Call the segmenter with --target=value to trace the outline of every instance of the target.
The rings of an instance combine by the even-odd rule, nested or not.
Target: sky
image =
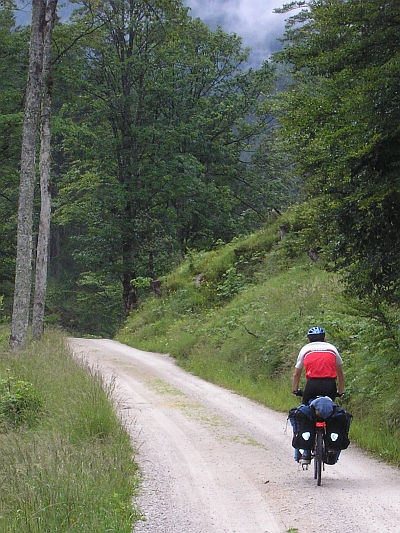
[[[225,32],[235,33],[241,37],[244,45],[253,49],[250,57],[252,65],[259,66],[263,60],[268,59],[271,53],[279,49],[280,45],[276,38],[282,37],[284,32],[284,19],[289,16],[275,13],[273,9],[281,7],[288,2],[280,0],[183,0],[183,4],[191,9],[189,13],[194,18],[199,17],[213,29],[219,24]]]
[[[226,33],[235,33],[242,38],[244,46],[252,48],[250,59],[251,66],[259,67],[264,60],[268,59],[271,53],[279,49],[280,44],[276,39],[283,36],[284,28],[284,20],[288,15],[277,14],[273,12],[275,8],[281,7],[287,0],[183,0],[183,4],[191,9],[189,13],[194,18],[199,17],[214,30],[219,24]],[[30,0],[18,0],[21,10],[18,17],[19,23],[30,23]],[[59,0],[59,14],[69,13],[71,9],[68,1]]]

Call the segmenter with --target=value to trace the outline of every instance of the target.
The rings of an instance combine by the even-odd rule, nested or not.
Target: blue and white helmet
[[[307,333],[307,338],[308,336],[319,335],[323,335],[325,334],[324,330],[321,327],[315,326],[311,328],[310,328]]]

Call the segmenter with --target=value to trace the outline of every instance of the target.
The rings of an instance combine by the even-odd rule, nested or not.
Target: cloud
[[[285,3],[278,0],[183,0],[184,5],[190,8],[189,14],[193,17],[199,17],[212,28],[220,25],[227,33],[235,33],[241,37],[244,45],[252,48],[252,63],[259,63],[269,57],[271,53],[279,49],[280,45],[277,39],[283,36],[284,30],[284,16],[273,12],[276,7],[280,7]]]

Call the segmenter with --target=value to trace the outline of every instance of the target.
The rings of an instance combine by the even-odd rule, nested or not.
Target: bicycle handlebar
[[[302,389],[298,389],[297,391],[293,391],[293,393],[295,396],[299,396],[302,397],[304,392]],[[343,393],[339,393],[337,391],[335,397],[337,397],[342,398],[344,395],[344,391]]]

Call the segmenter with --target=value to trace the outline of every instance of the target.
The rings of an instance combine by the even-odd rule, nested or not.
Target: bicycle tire
[[[317,485],[319,486],[321,485],[322,469],[323,462],[324,442],[323,433],[321,430],[317,430],[316,437],[315,449],[314,464],[314,477],[317,481]]]

